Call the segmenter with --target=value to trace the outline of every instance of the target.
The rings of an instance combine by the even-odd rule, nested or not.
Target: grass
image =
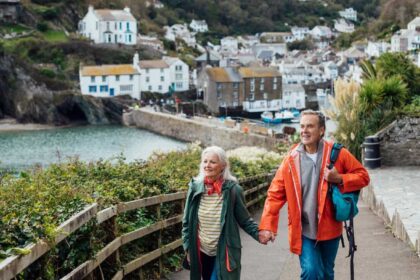
[[[7,24],[2,24],[0,28],[0,32],[5,34],[9,34],[14,32],[15,33],[21,33],[27,31],[31,30],[30,29],[22,25],[18,24],[13,24],[5,23]]]
[[[46,40],[50,42],[66,42],[68,41],[68,37],[66,35],[63,31],[59,31],[49,30],[47,31],[42,33],[45,39]]]

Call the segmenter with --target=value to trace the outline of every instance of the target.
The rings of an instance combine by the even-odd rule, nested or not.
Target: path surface
[[[374,214],[370,210],[363,202],[359,202],[360,214],[355,220],[356,240],[358,247],[355,257],[355,279],[360,280],[420,280],[420,259],[408,245],[397,239],[385,227],[382,220]],[[289,253],[285,220],[286,212],[282,212],[280,217],[279,234],[275,242],[265,246],[259,244],[241,231],[241,236],[243,245],[242,266],[242,280],[298,280],[300,271],[298,256]],[[336,262],[336,280],[350,279],[349,264],[349,259],[345,257],[348,249],[340,247]],[[189,280],[188,271],[182,271],[171,275],[170,280]],[[261,212],[257,212],[254,217],[258,222]]]

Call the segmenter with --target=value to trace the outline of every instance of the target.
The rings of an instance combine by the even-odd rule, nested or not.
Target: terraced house
[[[90,95],[98,97],[110,97],[120,95],[128,95],[139,100],[141,96],[140,81],[140,73],[138,68],[139,58],[138,54],[135,54],[133,60],[133,64],[108,65],[90,66],[80,66],[79,73],[80,86],[82,94],[86,95]]]
[[[197,89],[203,94],[203,101],[209,108],[211,112],[223,115],[228,111],[231,112],[235,111],[245,114],[261,113],[268,110],[275,111],[281,109],[281,95],[282,91],[281,74],[275,69],[264,67],[248,67],[234,68],[208,67],[199,74],[198,81],[198,85]]]
[[[79,23],[79,34],[92,40],[97,44],[116,44],[135,45],[137,37],[137,21],[131,13],[130,8],[126,7],[122,10],[99,9],[95,10],[93,6],[89,6],[88,12],[85,16]]]

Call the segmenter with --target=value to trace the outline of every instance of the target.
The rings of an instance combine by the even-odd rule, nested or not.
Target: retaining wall
[[[274,150],[279,144],[283,144],[288,141],[283,139],[278,139],[269,135],[265,136],[252,133],[249,129],[247,134],[235,126],[233,128],[230,122],[228,126],[220,125],[216,125],[211,122],[199,121],[178,116],[164,113],[149,111],[146,109],[140,109],[123,114],[123,124],[129,126],[134,126],[163,135],[171,137],[180,140],[188,142],[200,141],[204,146],[215,145],[219,146],[225,149],[232,149],[241,146],[257,146],[265,148],[269,150]]]

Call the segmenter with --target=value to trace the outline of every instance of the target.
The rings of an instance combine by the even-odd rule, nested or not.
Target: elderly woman
[[[254,222],[246,208],[243,192],[235,177],[231,175],[228,160],[225,152],[221,147],[212,146],[203,150],[201,158],[200,171],[199,175],[190,181],[182,225],[183,246],[190,264],[190,279],[202,279],[206,280],[221,279],[240,279],[241,265],[241,243],[238,225],[258,242],[258,225]]]

